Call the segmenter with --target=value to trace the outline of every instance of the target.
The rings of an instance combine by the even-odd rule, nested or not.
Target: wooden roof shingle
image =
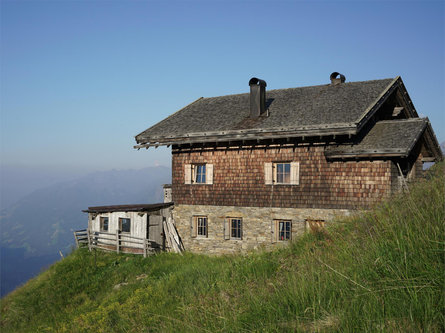
[[[370,109],[381,99],[383,94],[391,88],[399,78],[344,83],[336,85],[331,84],[287,89],[270,90],[266,91],[266,103],[268,110],[268,116],[261,116],[255,119],[250,118],[249,103],[249,93],[199,99],[180,110],[146,130],[136,136],[136,143],[141,144],[167,145],[176,142],[204,142],[210,140],[223,141],[235,138],[249,138],[259,134],[272,136],[287,133],[294,135],[309,135],[316,132],[331,134],[356,134],[358,125]]]

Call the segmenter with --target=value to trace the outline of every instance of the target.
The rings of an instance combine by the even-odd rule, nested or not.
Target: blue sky
[[[336,71],[344,73],[348,82],[401,76],[419,114],[429,117],[439,141],[445,141],[445,1],[350,2],[346,1],[223,1],[1,1],[1,164],[10,165],[97,170],[102,169],[140,168],[155,165],[170,165],[170,151],[164,148],[137,151],[133,149],[134,136],[197,98],[248,92],[248,80],[253,76],[265,79],[269,89],[285,88],[329,83],[329,73]]]

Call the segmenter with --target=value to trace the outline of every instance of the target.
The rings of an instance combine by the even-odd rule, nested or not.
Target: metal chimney
[[[267,85],[265,81],[254,77],[249,80],[250,92],[250,117],[253,118],[259,117],[261,115],[266,111],[266,94],[265,89]]]
[[[333,72],[330,76],[330,80],[332,85],[336,85],[339,84],[344,83],[346,79],[345,76],[337,72]]]

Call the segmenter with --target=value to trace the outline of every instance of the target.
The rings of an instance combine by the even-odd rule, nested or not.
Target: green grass
[[[165,253],[149,258],[100,252],[95,255],[85,250],[78,250],[1,300],[1,332],[287,332],[442,332],[444,328],[444,245],[445,195],[444,164],[439,164],[432,170],[428,179],[413,185],[409,194],[400,195],[357,217],[341,221],[328,230],[314,234],[306,234],[288,247],[271,252],[254,252],[247,255],[212,257],[187,253],[183,256]],[[118,289],[113,288],[119,283],[125,283]]]

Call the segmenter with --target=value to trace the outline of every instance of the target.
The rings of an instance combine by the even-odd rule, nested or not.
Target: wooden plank
[[[121,240],[123,241],[127,241],[125,240],[124,239],[124,238],[128,238],[138,240],[144,241],[147,238],[142,237],[138,237],[126,234],[122,234],[121,232],[120,236],[121,234]]]
[[[116,230],[116,253],[119,254],[119,249],[120,245],[119,240],[119,230]]]
[[[76,232],[74,232],[74,236],[76,244],[76,248],[79,248],[79,241],[77,237]]]

